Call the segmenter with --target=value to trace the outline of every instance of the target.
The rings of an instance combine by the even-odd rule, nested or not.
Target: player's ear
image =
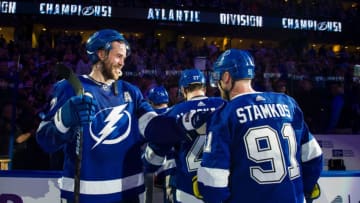
[[[222,80],[226,83],[227,83],[231,82],[231,78],[232,79],[229,72],[227,71],[225,72],[224,72],[222,76]]]
[[[181,87],[180,90],[181,96],[184,98],[186,98],[186,93],[184,87]]]
[[[97,51],[97,54],[100,61],[101,59],[101,61],[105,59],[105,54],[106,56],[105,50],[101,49]]]

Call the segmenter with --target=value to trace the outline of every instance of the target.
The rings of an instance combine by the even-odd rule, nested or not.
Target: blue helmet
[[[255,73],[254,71],[255,67],[253,58],[249,52],[247,51],[236,49],[229,49],[222,53],[215,62],[213,66],[214,70],[214,73],[212,73],[211,80],[211,86],[215,86],[214,85],[213,83],[217,83],[220,79],[222,75],[225,71],[228,71],[233,79],[235,80],[244,79],[250,79],[254,78]]]
[[[158,86],[158,87],[151,88],[148,93],[148,98],[152,103],[157,104],[169,103],[169,98],[167,90],[162,86]]]
[[[86,51],[89,58],[92,63],[92,64],[96,63],[99,59],[97,55],[97,51],[101,49],[106,49],[104,50],[108,51],[112,48],[110,44],[114,41],[122,41],[126,43],[127,57],[130,53],[130,48],[128,43],[121,33],[120,35],[118,31],[111,29],[103,29],[96,32],[90,36],[86,43]]]
[[[204,85],[206,84],[206,80],[204,74],[198,69],[192,68],[194,69],[187,69],[183,71],[182,72],[182,73],[179,80],[179,87],[181,88],[185,88],[189,86],[191,84],[200,84]]]

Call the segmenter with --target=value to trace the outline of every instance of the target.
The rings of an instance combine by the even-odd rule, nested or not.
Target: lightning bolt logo
[[[91,131],[91,136],[93,137],[96,142],[92,148],[93,149],[97,146],[102,143],[107,144],[114,144],[119,142],[126,138],[129,135],[131,123],[131,119],[129,119],[129,124],[127,129],[125,133],[121,136],[115,139],[111,140],[106,140],[106,138],[110,136],[112,132],[118,127],[116,126],[118,122],[125,114],[130,118],[130,114],[126,111],[124,111],[124,110],[127,105],[128,104],[124,104],[117,107],[112,108],[111,112],[109,113],[104,122],[106,123],[106,124],[98,134],[100,137],[95,136]]]

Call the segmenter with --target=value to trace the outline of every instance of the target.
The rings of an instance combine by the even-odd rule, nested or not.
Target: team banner
[[[180,23],[205,23],[236,27],[247,27],[256,29],[267,28],[274,28],[286,30],[299,30],[323,32],[334,32],[336,33],[343,32],[343,26],[341,21],[332,19],[314,19],[306,17],[302,18],[296,18],[284,16],[280,17],[269,17],[265,16],[240,13],[220,12],[208,12],[195,9],[163,8],[138,8],[114,7],[110,5],[93,4],[85,3],[64,3],[42,2],[28,2],[6,1],[0,1],[0,14],[29,14],[42,15],[65,16],[92,17],[109,18],[114,18],[135,19],[149,21],[156,21]]]

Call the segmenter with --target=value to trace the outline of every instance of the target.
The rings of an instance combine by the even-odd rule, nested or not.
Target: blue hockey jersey
[[[143,167],[141,159],[141,147],[146,139],[142,136],[150,124],[157,116],[150,105],[143,97],[139,89],[127,82],[121,80],[117,82],[118,95],[113,92],[112,86],[97,82],[85,75],[79,76],[85,92],[90,93],[97,102],[96,112],[95,117],[92,122],[83,126],[83,152],[81,165],[80,201],[88,203],[108,203],[121,200],[125,198],[134,197],[145,191],[144,184]],[[58,109],[71,97],[76,94],[67,80],[62,80],[55,84],[49,111],[47,113],[45,118],[41,123],[37,132],[37,141],[46,151],[51,152],[63,149],[64,153],[64,163],[63,176],[60,181],[61,197],[68,199],[73,199],[75,160],[75,148],[76,140],[74,138],[70,140],[63,140],[61,135],[64,133],[57,125],[54,116]],[[74,131],[71,127],[69,131]],[[166,132],[166,128],[161,130]],[[153,129],[159,128],[155,126]],[[70,133],[75,134],[75,131]]]
[[[175,151],[175,158],[176,164],[175,173],[174,177],[176,181],[176,201],[181,202],[188,203],[198,201],[193,194],[192,183],[192,179],[196,174],[197,169],[200,165],[201,160],[202,150],[205,140],[205,134],[199,134],[195,129],[186,133],[191,133],[193,138],[195,138],[190,141],[185,139],[179,142],[174,145]],[[186,113],[192,111],[213,111],[220,106],[226,101],[218,97],[210,97],[202,96],[200,97],[196,97],[184,102],[175,105],[170,108],[165,114],[168,116],[176,117],[177,118],[182,116]],[[166,151],[166,147],[171,147],[169,146],[164,147],[156,145],[152,145],[151,149],[147,148],[147,161],[152,162],[156,165],[156,163],[159,159]]]
[[[284,94],[265,92],[255,92],[236,96],[221,109],[214,113],[207,125],[207,134],[201,166],[198,171],[198,179],[199,189],[206,202],[213,203],[225,202],[229,203],[250,202],[273,203],[304,203],[304,192],[308,193],[312,190],[320,175],[322,168],[322,150],[304,122],[302,112],[296,102],[290,97]]]

